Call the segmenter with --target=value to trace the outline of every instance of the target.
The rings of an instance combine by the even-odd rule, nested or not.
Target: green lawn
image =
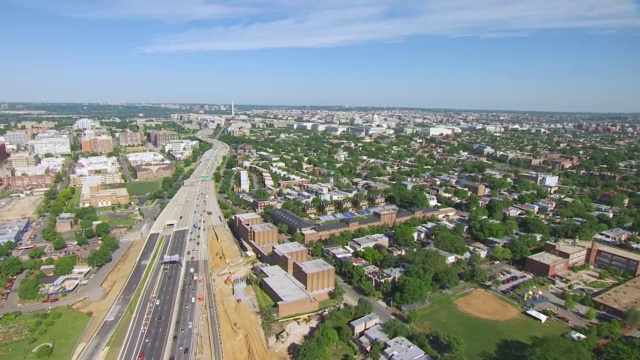
[[[563,324],[553,320],[549,320],[544,324],[521,314],[517,319],[503,322],[480,319],[462,312],[455,306],[453,297],[446,295],[442,295],[433,298],[430,304],[423,308],[417,310],[418,318],[415,324],[419,329],[427,332],[436,330],[461,337],[466,345],[466,359],[484,359],[483,355],[494,353],[499,342],[505,339],[518,340],[529,343],[532,337],[562,335],[571,330]]]
[[[257,298],[259,305],[261,309],[271,308],[275,306],[275,303],[258,284],[254,284],[253,288]]]
[[[71,358],[80,336],[84,330],[90,319],[87,315],[66,307],[53,309],[48,319],[41,319],[44,323],[33,332],[30,331],[24,340],[0,345],[0,360],[23,359],[36,359],[35,353],[31,353],[35,347],[43,343],[53,343],[53,354],[47,359],[58,360],[65,360]],[[14,320],[9,320],[5,319],[0,322],[0,330],[19,324],[25,325],[30,328],[39,318],[34,317],[34,314],[43,314],[47,311],[41,311],[39,312],[24,314]],[[62,315],[59,319],[53,320],[51,315],[56,312]]]
[[[605,288],[612,285],[612,283],[602,282],[604,281],[597,281],[597,280],[584,284],[588,287],[600,289]]]
[[[161,185],[161,181],[135,181],[127,183],[127,190],[131,196],[145,195],[159,189]]]

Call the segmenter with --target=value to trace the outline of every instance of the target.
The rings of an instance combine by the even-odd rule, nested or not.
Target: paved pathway
[[[344,299],[347,304],[356,306],[360,298],[365,299],[371,303],[373,308],[373,312],[379,317],[382,322],[386,322],[395,318],[391,312],[384,306],[379,303],[377,299],[359,294],[352,286],[348,284],[340,277],[336,275],[336,284],[342,287],[345,292]]]

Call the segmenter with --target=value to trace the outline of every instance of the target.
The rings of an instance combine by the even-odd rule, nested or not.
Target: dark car
[[[184,354],[188,354],[189,348],[187,347],[185,347],[183,352]]]

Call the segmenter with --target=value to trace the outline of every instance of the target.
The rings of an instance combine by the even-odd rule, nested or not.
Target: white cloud
[[[146,52],[231,51],[282,48],[302,48],[331,47],[373,42],[397,41],[413,36],[479,36],[483,37],[522,36],[536,31],[562,29],[578,29],[594,31],[618,31],[640,28],[640,14],[632,0],[382,0],[240,0],[233,1],[182,0],[61,0],[56,2],[56,9],[75,16],[138,18],[183,21],[201,20],[195,28],[158,39],[141,50]]]

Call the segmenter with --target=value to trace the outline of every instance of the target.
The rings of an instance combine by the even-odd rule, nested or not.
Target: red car
[[[61,299],[57,298],[54,298],[50,299],[51,304],[52,303],[57,302]]]
[[[51,299],[47,298],[48,299],[45,299],[41,302],[43,303],[47,303],[51,302]]]
[[[561,316],[558,318],[567,323],[568,323],[572,322],[571,321],[568,317],[564,316]]]
[[[144,352],[141,351],[138,356],[137,359],[138,360],[144,360]]]

